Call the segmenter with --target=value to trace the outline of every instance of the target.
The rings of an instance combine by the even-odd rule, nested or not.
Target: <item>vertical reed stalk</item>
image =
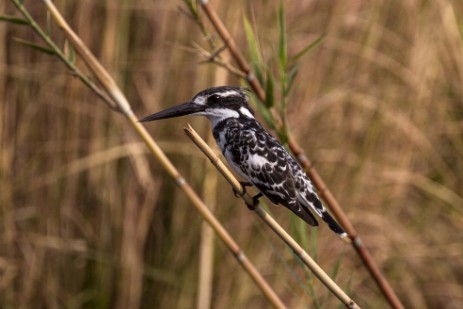
[[[198,309],[207,308],[211,308],[213,284],[214,246],[214,235],[212,229],[207,224],[203,223],[201,229],[201,238],[199,268],[199,278],[197,306]],[[205,203],[210,206],[211,210],[214,211],[217,200],[217,182],[218,178],[212,166],[206,163],[203,182],[203,195]],[[214,82],[217,85],[221,85],[226,83],[227,75],[224,71],[216,69],[215,71]]]

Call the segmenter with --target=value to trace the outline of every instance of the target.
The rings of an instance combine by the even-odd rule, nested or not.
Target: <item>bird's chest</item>
[[[255,137],[252,131],[244,129],[240,126],[231,123],[230,125],[217,128],[213,131],[215,139],[223,154],[232,167],[240,174],[244,177],[244,168],[249,160],[250,154],[255,147]]]
[[[229,160],[236,162],[240,162],[247,153],[250,146],[249,139],[246,138],[246,134],[242,134],[244,133],[236,127],[232,127],[228,128],[224,128],[213,133],[216,141],[225,157]]]

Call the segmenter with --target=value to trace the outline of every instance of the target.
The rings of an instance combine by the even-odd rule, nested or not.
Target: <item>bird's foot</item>
[[[233,191],[236,197],[241,197],[245,195],[247,193],[246,188],[247,186],[251,186],[253,185],[249,182],[240,182],[241,185],[243,190],[241,191],[243,192],[239,192],[234,188],[233,187]]]
[[[253,204],[251,205],[247,205],[249,210],[255,210],[259,204],[259,198],[263,196],[264,195],[260,192],[257,194],[253,197],[252,196]]]

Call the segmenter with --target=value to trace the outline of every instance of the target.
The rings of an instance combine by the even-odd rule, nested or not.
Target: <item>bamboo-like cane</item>
[[[288,132],[288,143],[291,150],[302,166],[312,181],[319,194],[338,221],[352,240],[352,244],[361,259],[386,299],[393,308],[400,309],[404,308],[400,300],[375,262],[371,254],[363,242],[338,202],[328,188],[310,161],[304,153],[303,149],[299,146],[292,136]],[[261,102],[265,102],[265,92],[257,79],[255,78],[249,65],[240,51],[237,47],[232,37],[227,29],[214,9],[210,4],[208,0],[201,0],[200,2],[203,9],[211,23],[227,47],[230,53],[240,68],[244,72],[247,81]],[[281,127],[282,122],[278,114],[272,109],[271,111],[275,120],[275,124],[277,128]]]
[[[257,213],[262,220],[285,242],[302,261],[329,290],[348,308],[354,309],[355,308],[360,309],[361,308],[334,282],[299,244],[258,204],[256,206],[253,199],[244,189],[238,180],[234,176],[226,166],[201,137],[196,132],[189,124],[184,130],[185,133],[208,158],[211,162],[231,185],[235,192],[240,192],[241,197],[249,208]]]
[[[286,308],[285,305],[250,261],[238,245],[182,176],[141,124],[137,120],[126,97],[109,74],[77,35],[73,31],[50,0],[43,0],[52,17],[63,31],[67,38],[73,45],[78,53],[96,77],[103,87],[105,91],[101,91],[96,85],[92,83],[66,58],[64,54],[36,23],[19,0],[10,0],[22,14],[36,32],[71,70],[78,73],[81,80],[86,80],[85,84],[97,93],[111,108],[116,109],[123,113],[127,118],[129,122],[145,143],[154,157],[158,160],[170,176],[183,191],[205,220],[212,227],[219,237],[232,253],[240,264],[262,291],[265,296],[274,307],[279,308]]]

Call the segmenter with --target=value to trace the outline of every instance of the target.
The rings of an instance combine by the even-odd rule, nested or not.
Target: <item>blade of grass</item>
[[[280,84],[280,88],[282,93],[280,97],[280,115],[283,121],[283,130],[279,130],[285,133],[287,125],[287,96],[288,92],[287,85],[287,70],[288,60],[287,49],[286,26],[285,11],[284,6],[284,2],[281,2],[278,14],[279,36],[279,42],[278,46],[279,56],[279,66]],[[281,135],[281,132],[278,134]]]
[[[262,58],[260,54],[258,45],[257,40],[254,34],[251,24],[246,16],[243,19],[244,26],[244,30],[246,37],[249,55],[251,62],[253,68],[257,78],[261,84],[264,82],[263,71],[263,67]]]
[[[272,74],[269,69],[268,71],[267,69],[267,77],[265,91],[266,96],[264,97],[266,98],[265,105],[267,108],[271,108],[273,107],[275,102],[274,89],[274,79]]]
[[[291,62],[294,62],[292,63],[299,61],[302,57],[306,55],[311,51],[321,44],[324,40],[325,39],[325,35],[321,35],[321,36],[317,38],[317,39],[310,43],[304,48],[302,50],[292,57],[291,58]]]
[[[287,49],[286,28],[285,11],[283,2],[281,2],[278,14],[279,36],[278,51],[279,57],[280,73],[283,79],[286,73],[288,56],[287,55]]]
[[[39,51],[50,55],[54,55],[56,54],[54,50],[40,45],[34,43],[29,41],[18,38],[13,38],[13,42],[14,41],[20,44],[27,46],[31,48]]]
[[[14,16],[4,15],[0,15],[0,21],[3,21],[16,24],[17,25],[23,25],[27,26],[31,24],[25,19],[19,18]]]

